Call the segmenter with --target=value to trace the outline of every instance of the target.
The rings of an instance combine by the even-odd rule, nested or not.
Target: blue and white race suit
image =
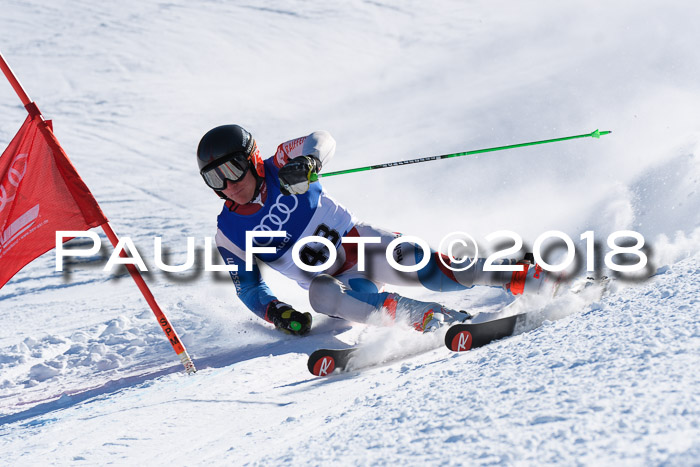
[[[308,191],[300,195],[281,195],[278,174],[279,168],[295,157],[311,155],[319,159],[324,168],[334,154],[335,142],[328,132],[319,132],[280,144],[275,155],[264,161],[265,172],[263,185],[257,198],[243,207],[228,200],[218,217],[217,247],[226,264],[237,265],[238,271],[230,273],[239,297],[248,308],[261,318],[265,318],[267,307],[276,297],[262,279],[258,265],[253,263],[251,271],[245,271],[246,232],[287,232],[283,238],[259,237],[254,242],[254,246],[275,248],[274,253],[257,253],[253,256],[309,290],[311,304],[316,312],[364,323],[373,312],[388,308],[387,300],[398,295],[381,291],[384,285],[415,285],[438,291],[464,290],[475,285],[508,286],[514,275],[509,272],[487,272],[483,270],[485,259],[478,259],[474,267],[462,272],[453,272],[440,262],[435,251],[424,252],[421,246],[405,242],[393,251],[394,260],[403,265],[417,265],[426,253],[430,255],[429,263],[416,273],[399,272],[389,265],[385,257],[386,246],[400,234],[389,232],[358,221],[346,208],[332,198],[323,188],[320,182],[311,183]],[[298,240],[312,235],[325,237],[335,246],[337,255],[335,262],[323,272],[305,272],[292,261],[292,248]],[[311,242],[299,251],[301,261],[310,265],[325,263],[328,258],[328,250],[322,244]],[[341,243],[341,237],[354,237],[380,237],[380,244],[368,244],[365,248],[365,271],[359,271],[357,245]],[[409,322],[420,322],[424,314],[423,302],[402,298],[402,303],[413,303],[406,310]],[[530,282],[540,282],[532,278],[536,268],[525,269]]]

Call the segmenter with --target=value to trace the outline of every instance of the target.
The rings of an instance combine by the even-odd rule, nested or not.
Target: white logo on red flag
[[[20,130],[0,157],[0,288],[4,285],[15,273],[38,256],[55,247],[55,231],[84,231],[107,222],[93,197],[57,142],[44,122],[28,117]]]
[[[26,173],[27,167],[27,153],[22,153],[15,156],[7,173],[7,178],[0,183],[0,213],[14,200],[17,188]]]
[[[40,205],[37,204],[23,214],[13,222],[4,231],[0,232],[0,259],[4,254],[4,248],[8,245],[21,234],[31,227],[36,219],[38,218]]]

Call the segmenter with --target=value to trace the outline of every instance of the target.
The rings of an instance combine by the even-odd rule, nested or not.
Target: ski
[[[452,325],[449,327],[445,336],[445,344],[450,350],[459,352],[486,345],[495,340],[513,335],[517,324],[525,319],[524,318],[527,314],[523,313],[507,317],[480,323],[460,323]]]
[[[495,340],[510,336],[514,333],[517,324],[523,320],[526,314],[524,313],[480,323],[459,323],[450,325],[445,336],[445,345],[451,350],[459,352],[486,345]],[[336,370],[343,372],[349,370],[349,364],[353,356],[359,349],[358,346],[344,349],[318,349],[309,356],[307,363],[308,370],[315,376],[328,376]]]
[[[328,376],[335,370],[346,371],[352,355],[359,349],[355,348],[348,348],[346,349],[318,349],[311,354],[308,359],[307,366],[310,372],[317,376]]]

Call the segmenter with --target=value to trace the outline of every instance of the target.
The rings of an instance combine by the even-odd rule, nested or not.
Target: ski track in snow
[[[354,0],[341,4],[277,0],[260,7],[241,2],[121,2],[117,4],[36,0],[5,3],[0,21],[1,51],[54,127],[59,140],[119,234],[132,237],[150,271],[145,278],[200,369],[187,378],[155,319],[124,270],[102,271],[111,251],[103,234],[100,254],[67,260],[67,272],[56,272],[53,251],[37,259],[0,290],[0,465],[77,464],[406,465],[522,465],[545,464],[697,465],[700,454],[700,301],[700,158],[697,6],[654,1],[630,5],[456,1],[392,3]],[[312,334],[302,339],[280,334],[237,302],[229,277],[203,272],[203,236],[214,236],[219,203],[197,176],[193,155],[201,135],[215,125],[234,122],[249,126],[266,156],[282,141],[322,128],[331,131],[339,145],[330,170],[606,129],[614,133],[599,140],[570,142],[323,180],[325,188],[363,220],[424,238],[436,246],[446,233],[464,229],[478,238],[504,228],[520,233],[528,246],[544,230],[563,230],[576,241],[584,231],[593,230],[604,254],[607,234],[628,228],[645,234],[650,262],[641,279],[617,281],[602,299],[593,288],[547,301],[525,298],[515,303],[534,312],[516,336],[460,355],[443,348],[440,335],[423,336],[401,326],[391,328],[354,325],[316,315]],[[497,312],[512,300],[497,289],[474,289],[464,293],[398,292],[474,312]],[[319,347],[345,347],[362,342],[354,371],[320,380],[307,373],[306,356]],[[9,86],[0,84],[0,147],[5,148],[26,115]],[[162,235],[169,265],[185,262],[187,235],[197,238],[197,268],[184,274],[165,274],[154,270],[153,237]],[[303,290],[266,268],[263,276],[281,299],[311,311]],[[89,242],[74,239],[71,248],[85,247]]]

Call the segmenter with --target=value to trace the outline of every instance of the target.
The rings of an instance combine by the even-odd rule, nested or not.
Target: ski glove
[[[321,168],[321,164],[319,160],[312,156],[301,156],[291,160],[279,170],[280,189],[283,195],[297,195],[305,193],[309,188],[311,182],[312,174],[317,174]]]
[[[312,316],[309,312],[302,313],[295,310],[290,306],[277,300],[274,300],[268,304],[266,311],[265,319],[274,324],[276,328],[281,330],[289,334],[300,335],[305,335],[310,331],[312,323]]]

